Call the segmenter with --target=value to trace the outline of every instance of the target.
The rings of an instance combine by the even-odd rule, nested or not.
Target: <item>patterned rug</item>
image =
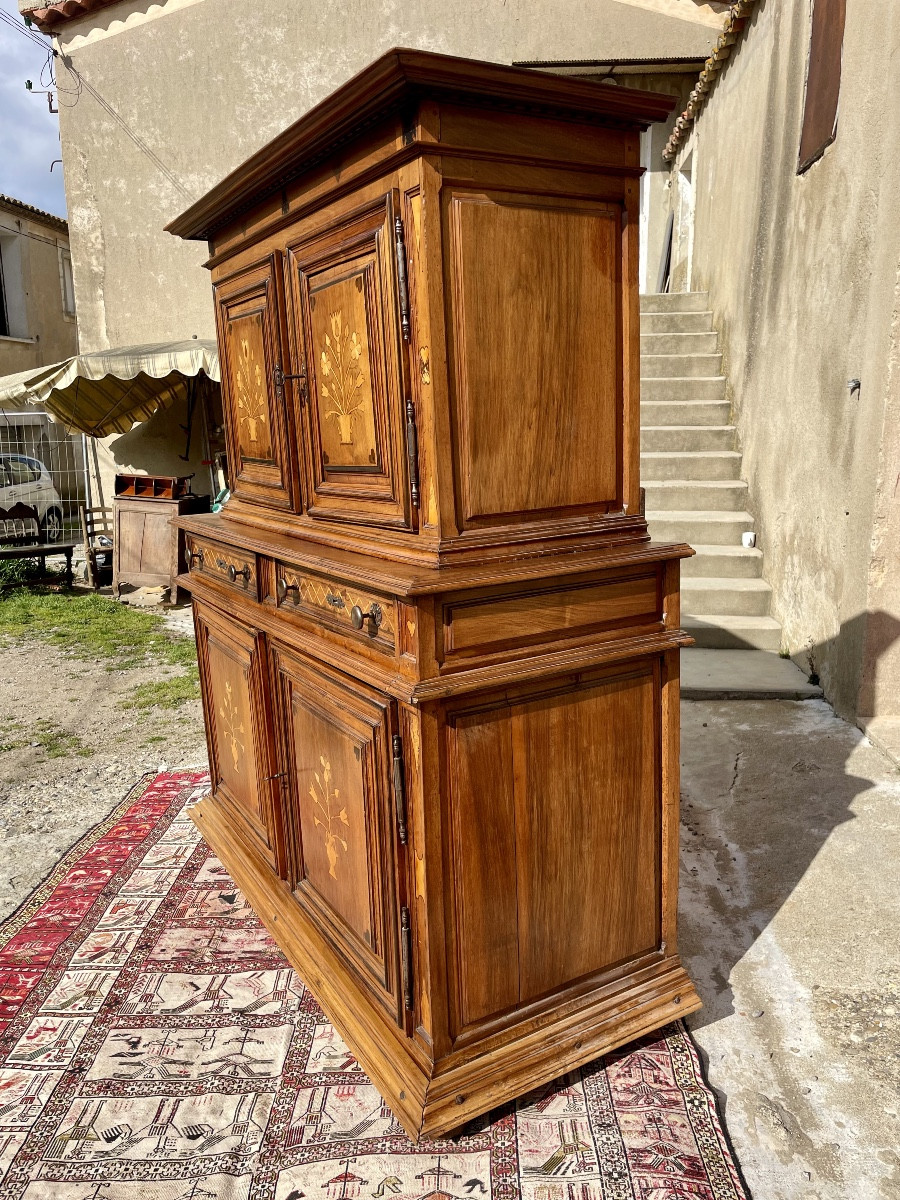
[[[474,1123],[458,1138],[412,1145],[304,986],[283,958],[183,811],[207,781],[200,773],[180,772],[146,780],[101,824],[68,853],[47,881],[0,930],[0,1195],[6,1200],[375,1200],[746,1200],[693,1045],[682,1027],[671,1026]]]

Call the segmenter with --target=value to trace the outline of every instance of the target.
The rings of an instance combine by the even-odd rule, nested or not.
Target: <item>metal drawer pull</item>
[[[189,563],[192,568],[196,561],[202,569],[204,562],[204,552],[202,548],[197,550],[192,550],[189,555]]]
[[[250,578],[250,566],[245,564],[239,572],[233,564],[228,564],[227,573],[230,582],[235,583],[238,577],[243,577],[248,583]]]
[[[277,593],[279,601],[283,602],[287,597],[290,592],[296,592],[299,599],[300,593],[299,585],[295,583],[289,584],[284,576],[280,576],[277,580]]]
[[[354,605],[350,612],[351,623],[354,629],[361,630],[365,623],[367,635],[371,638],[376,637],[383,618],[383,612],[381,606],[377,603],[372,603],[368,612],[363,612],[359,605]]]

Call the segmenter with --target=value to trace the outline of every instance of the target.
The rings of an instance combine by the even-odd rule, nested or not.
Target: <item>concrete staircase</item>
[[[641,297],[641,470],[650,534],[657,540],[690,542],[697,554],[682,564],[682,626],[694,636],[698,647],[723,650],[755,649],[777,654],[781,644],[781,625],[770,616],[771,589],[762,576],[763,552],[742,547],[741,534],[756,527],[749,509],[747,484],[741,479],[741,457],[726,397],[721,355],[706,293],[647,294]]]

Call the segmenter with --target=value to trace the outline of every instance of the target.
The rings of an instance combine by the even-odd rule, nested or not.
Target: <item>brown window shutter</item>
[[[803,123],[799,152],[798,173],[802,173],[821,156],[834,139],[836,134],[846,0],[813,0],[812,24]]]

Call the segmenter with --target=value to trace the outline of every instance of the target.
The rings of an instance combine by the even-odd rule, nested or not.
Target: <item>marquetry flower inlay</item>
[[[239,710],[235,704],[231,681],[226,681],[225,686],[225,695],[223,703],[219,709],[219,714],[222,719],[224,736],[229,745],[234,769],[237,770],[241,756],[244,750],[244,745],[239,736],[245,733]]]
[[[339,310],[330,314],[331,334],[325,333],[324,347],[321,352],[321,367],[323,379],[321,386],[322,397],[329,402],[325,417],[337,420],[341,444],[351,444],[353,440],[353,417],[361,408],[365,397],[362,393],[364,378],[360,363],[363,347],[357,332],[344,325],[343,313]]]
[[[341,833],[341,826],[349,827],[349,820],[345,806],[338,809],[339,799],[339,790],[331,787],[331,764],[325,757],[320,757],[323,775],[314,772],[315,784],[310,786],[309,792],[317,811],[313,814],[315,828],[322,828],[331,877],[337,878],[335,869],[338,857],[338,846],[342,847],[345,853],[348,849],[348,843]]]
[[[259,442],[261,429],[266,423],[266,405],[263,387],[262,369],[258,360],[253,363],[248,339],[242,337],[235,380],[240,426],[246,425],[248,440],[252,443]]]

